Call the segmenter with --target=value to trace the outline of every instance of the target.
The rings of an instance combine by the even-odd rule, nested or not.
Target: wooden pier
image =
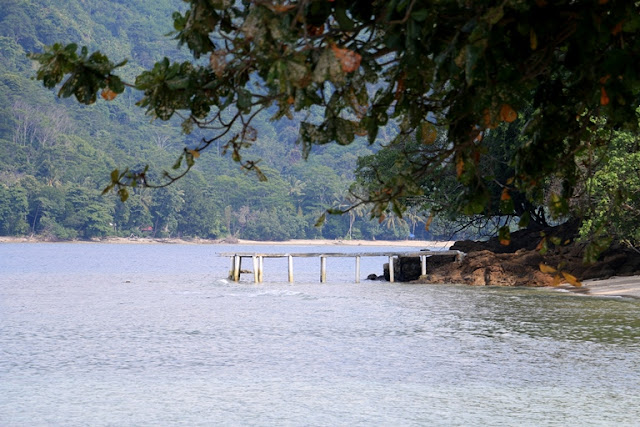
[[[355,282],[359,284],[360,278],[360,261],[362,257],[387,257],[389,261],[389,270],[390,282],[394,282],[394,258],[399,257],[419,257],[421,261],[421,271],[422,275],[426,275],[427,258],[435,256],[455,256],[457,262],[462,262],[465,255],[464,253],[456,250],[448,250],[444,251],[393,252],[342,253],[249,253],[245,252],[231,253],[221,253],[220,256],[231,257],[231,266],[229,277],[232,280],[238,282],[242,273],[253,273],[255,283],[262,283],[264,278],[264,258],[288,258],[288,281],[293,284],[294,280],[293,258],[320,258],[320,283],[326,282],[327,273],[326,262],[327,258],[355,258]],[[242,271],[242,260],[251,258],[253,271]]]

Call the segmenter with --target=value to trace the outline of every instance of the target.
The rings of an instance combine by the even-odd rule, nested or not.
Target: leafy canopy
[[[560,193],[551,198],[553,205],[562,207],[576,185],[579,158],[593,146],[609,144],[606,131],[600,139],[587,138],[592,117],[606,116],[606,130],[635,129],[640,81],[640,9],[636,2],[600,0],[504,0],[500,2],[455,0],[430,1],[418,0],[309,0],[289,1],[267,0],[186,0],[187,10],[174,13],[174,37],[194,54],[191,62],[173,63],[165,57],[128,84],[143,93],[138,104],[151,115],[165,121],[178,114],[187,133],[195,126],[211,131],[196,149],[185,149],[175,166],[176,172],[165,172],[166,184],[183,175],[183,159],[188,170],[202,151],[215,141],[224,140],[226,150],[247,169],[259,170],[255,162],[242,160],[241,151],[258,138],[250,121],[265,109],[276,119],[287,117],[301,120],[299,139],[307,154],[313,145],[333,142],[348,144],[361,135],[374,143],[380,129],[393,123],[401,135],[414,135],[425,149],[416,153],[404,172],[368,195],[367,200],[375,202],[374,214],[381,215],[390,203],[422,191],[413,181],[425,170],[446,162],[455,165],[457,181],[466,188],[465,212],[480,213],[491,200],[485,168],[481,167],[487,150],[483,143],[483,134],[502,123],[514,122],[526,107],[532,111],[509,163],[515,174],[501,185],[515,188],[532,199],[540,199],[545,179],[554,174],[562,184]],[[93,103],[99,90],[107,101],[124,90],[115,72],[122,63],[114,64],[101,54],[75,53],[76,45],[55,45],[31,56],[41,64],[37,76],[50,88],[64,81],[60,95],[74,96],[82,103]],[[114,171],[110,188],[117,187],[126,199],[126,185],[157,185],[148,181],[145,170]],[[448,143],[431,150],[437,134],[434,124],[445,129]]]

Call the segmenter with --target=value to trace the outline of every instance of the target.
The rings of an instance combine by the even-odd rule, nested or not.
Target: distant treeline
[[[362,142],[346,147],[332,145],[316,148],[308,161],[303,160],[301,150],[295,143],[298,131],[295,123],[287,120],[271,122],[268,113],[254,121],[259,136],[253,148],[244,151],[247,158],[258,159],[269,181],[261,183],[252,173],[246,174],[223,151],[223,146],[212,147],[198,160],[195,168],[187,177],[167,188],[156,190],[135,189],[124,204],[113,194],[100,195],[113,169],[150,167],[150,176],[160,176],[163,170],[169,170],[184,147],[195,145],[205,134],[196,131],[186,136],[182,134],[179,124],[154,121],[135,105],[138,95],[130,89],[111,102],[101,100],[87,108],[68,100],[60,100],[32,79],[34,71],[25,54],[38,50],[45,44],[75,42],[100,49],[116,60],[129,58],[123,77],[134,75],[140,68],[166,56],[177,59],[186,58],[186,53],[177,50],[175,41],[162,35],[171,24],[171,13],[182,5],[178,0],[107,2],[95,0],[8,0],[0,10],[0,113],[0,235],[38,234],[51,239],[93,238],[107,236],[135,236],[220,238],[227,236],[264,240],[278,240],[294,238],[342,238],[389,239],[449,237],[442,227],[435,235],[424,230],[425,218],[415,214],[401,219],[391,215],[382,222],[372,221],[363,207],[340,216],[331,215],[318,227],[316,221],[328,207],[346,208],[353,203],[346,192],[353,181],[357,157],[374,153],[375,149]]]

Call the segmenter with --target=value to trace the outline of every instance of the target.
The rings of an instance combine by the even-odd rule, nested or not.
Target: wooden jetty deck
[[[325,283],[327,274],[326,263],[326,258],[355,258],[355,281],[357,284],[360,280],[360,261],[362,257],[388,257],[389,261],[389,268],[390,282],[394,282],[394,269],[393,260],[397,257],[419,257],[421,260],[421,271],[422,275],[426,275],[426,259],[435,256],[455,256],[458,263],[462,261],[466,253],[455,250],[447,250],[443,251],[425,251],[403,252],[375,252],[353,253],[250,253],[246,252],[228,253],[222,253],[218,256],[231,257],[231,267],[229,277],[232,280],[238,282],[242,273],[252,273],[254,276],[254,282],[259,283],[263,282],[264,276],[264,258],[288,258],[288,281],[292,284],[294,280],[293,261],[294,258],[320,258],[320,282]],[[248,258],[252,259],[253,271],[242,271],[242,259]]]

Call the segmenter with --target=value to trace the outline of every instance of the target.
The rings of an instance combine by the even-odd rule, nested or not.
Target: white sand
[[[453,241],[431,241],[409,240],[388,241],[378,240],[374,241],[364,240],[328,240],[302,239],[277,242],[244,240],[240,239],[235,243],[229,243],[222,240],[199,239],[154,238],[146,237],[138,238],[112,237],[91,241],[85,241],[79,240],[66,243],[94,243],[117,244],[206,244],[227,245],[231,244],[250,245],[257,246],[261,245],[296,246],[370,246],[393,247],[434,247],[446,249],[454,243]],[[34,243],[45,242],[37,237],[14,237],[0,236],[0,243]]]

